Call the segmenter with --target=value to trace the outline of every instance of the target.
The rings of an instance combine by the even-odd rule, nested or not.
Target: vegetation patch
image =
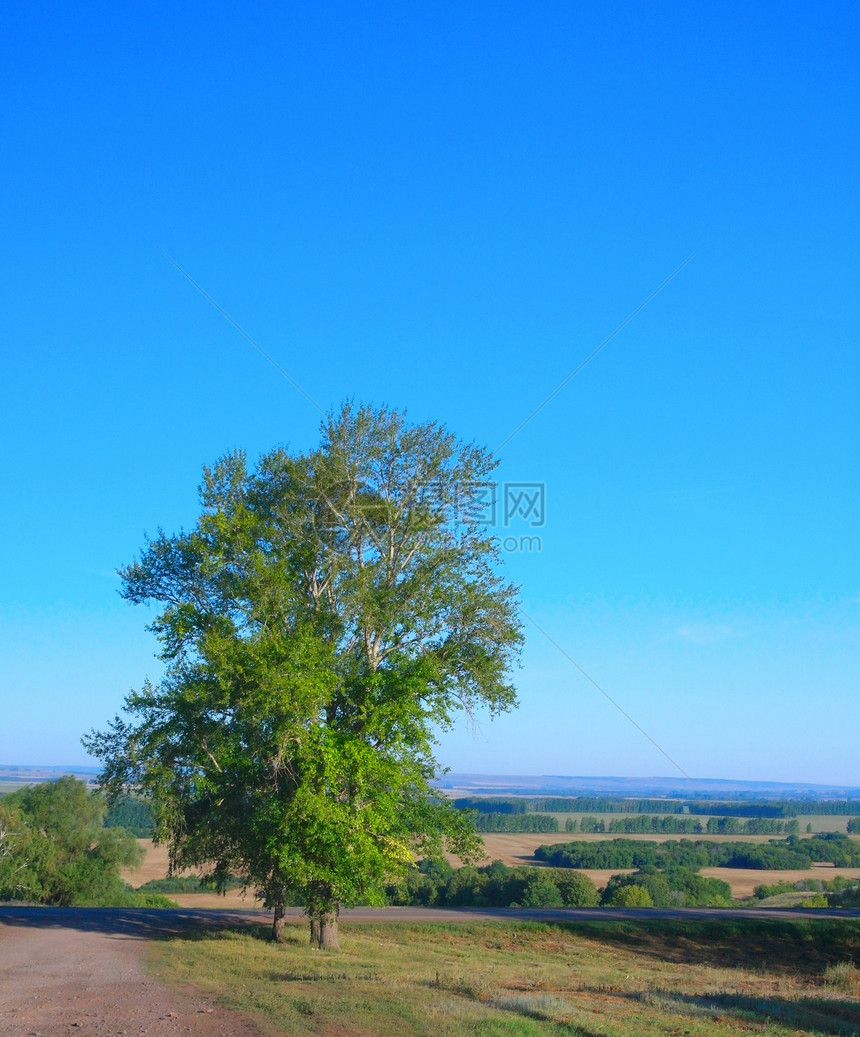
[[[483,1037],[531,1037],[535,1035],[630,1037],[687,1033],[691,1037],[727,1037],[755,1032],[782,1037],[800,1034],[848,1035],[860,1033],[860,1002],[856,995],[856,963],[860,957],[860,930],[854,922],[809,921],[779,922],[716,919],[706,922],[661,922],[647,925],[619,922],[553,925],[503,922],[474,924],[342,924],[342,953],[327,953],[309,948],[305,925],[288,925],[284,944],[270,943],[262,928],[164,941],[154,947],[154,968],[167,979],[197,986],[283,1035],[346,1034],[367,1037],[479,1034]]]
[[[102,798],[90,792],[84,783],[69,775],[56,781],[27,787],[5,797],[0,805],[0,900],[14,900],[56,906],[81,905],[108,906],[154,906],[140,903],[131,889],[120,878],[120,867],[138,863],[140,851],[132,835],[123,828],[104,828],[105,803]]]
[[[682,867],[696,871],[703,867],[724,867],[769,870],[805,870],[814,862],[846,867],[860,866],[860,845],[843,833],[826,832],[805,839],[794,835],[761,843],[728,841],[722,842],[683,839],[660,842],[619,838],[596,841],[575,841],[539,846],[535,852],[536,858],[556,867],[595,869],[663,868]]]
[[[842,991],[849,994],[860,995],[860,970],[855,965],[853,961],[843,961],[826,967],[823,974],[823,980],[826,985]]]

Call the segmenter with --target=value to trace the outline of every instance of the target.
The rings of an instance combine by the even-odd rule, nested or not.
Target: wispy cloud
[[[711,645],[738,639],[744,636],[743,632],[732,626],[724,624],[693,623],[680,626],[676,630],[677,636],[682,640],[688,643],[701,646]]]

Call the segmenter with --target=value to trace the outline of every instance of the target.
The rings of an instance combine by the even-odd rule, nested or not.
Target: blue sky
[[[128,689],[159,673],[145,612],[122,603],[114,570],[137,554],[147,533],[193,523],[201,465],[239,446],[253,457],[279,443],[303,450],[316,442],[319,414],[165,258],[184,268],[324,409],[350,396],[442,422],[463,438],[495,448],[690,255],[690,262],[500,452],[499,481],[545,483],[545,524],[535,531],[516,521],[504,536],[540,535],[540,549],[505,551],[530,624],[515,715],[443,737],[438,757],[458,772],[652,775],[677,773],[716,777],[860,784],[855,752],[860,668],[858,196],[860,78],[857,5],[563,3],[200,5],[55,5],[33,2],[3,16],[0,171],[2,338],[0,414],[4,492],[0,546],[0,763],[88,763],[78,738],[114,715]],[[540,632],[545,631],[659,744],[664,756]]]

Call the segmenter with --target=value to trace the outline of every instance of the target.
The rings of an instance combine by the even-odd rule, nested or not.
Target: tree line
[[[762,816],[751,817],[746,820],[736,817],[726,817],[709,817],[705,830],[709,834],[741,834],[754,835],[777,834],[797,834],[799,830],[799,823],[798,819],[784,820]]]
[[[151,805],[146,800],[126,795],[119,797],[108,805],[104,819],[104,827],[120,827],[129,831],[137,838],[151,838],[154,828],[154,819]]]
[[[390,884],[387,890],[388,902],[393,905],[456,907],[476,906],[497,907],[585,907],[598,905],[598,889],[590,878],[577,872],[529,867],[510,868],[499,860],[482,867],[466,866],[454,870],[446,861],[427,859],[420,861],[399,884]]]
[[[508,832],[531,833],[553,833],[559,831],[558,819],[552,815],[536,813],[528,814],[494,813],[477,813],[474,818],[476,830],[481,833],[504,833]]]
[[[673,815],[662,816],[641,814],[633,817],[613,818],[607,822],[592,815],[586,815],[578,821],[575,817],[566,819],[565,828],[566,832],[597,833],[626,833],[699,834],[704,830],[701,822],[692,818]]]
[[[794,834],[783,840],[773,840],[760,844],[741,842],[713,842],[684,840],[657,842],[616,839],[597,842],[571,842],[537,847],[535,854],[537,858],[552,866],[585,869],[612,869],[684,867],[697,871],[703,867],[727,867],[776,870],[807,869],[815,862],[826,862],[839,866],[860,867],[860,845],[840,833],[821,833],[810,839],[800,839]]]
[[[565,831],[587,833],[660,834],[767,834],[790,834],[799,832],[799,823],[796,819],[785,821],[767,817],[754,817],[746,820],[734,817],[710,817],[705,826],[697,818],[674,815],[642,815],[612,818],[607,822],[589,814],[580,819],[568,818],[565,822]]]
[[[729,906],[732,901],[730,884],[720,879],[703,877],[690,868],[672,867],[662,871],[652,868],[645,868],[630,874],[612,875],[601,895],[601,903],[607,906],[670,907],[714,907]]]
[[[642,814],[718,816],[741,818],[775,818],[791,819],[803,815],[854,815],[860,813],[860,800],[767,800],[747,802],[736,802],[721,800],[669,800],[650,798],[628,798],[613,796],[539,797],[459,797],[453,800],[455,807],[486,813],[520,814],[531,813],[611,814]]]

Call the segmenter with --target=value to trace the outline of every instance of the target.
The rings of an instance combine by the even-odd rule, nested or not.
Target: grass
[[[154,967],[164,978],[200,989],[227,1006],[242,1011],[276,1033],[306,1037],[443,1037],[463,1034],[484,1037],[652,1037],[725,1037],[752,1033],[786,1037],[799,1034],[860,1035],[860,1001],[855,964],[860,958],[860,925],[853,921],[714,921],[603,922],[550,925],[505,922],[449,925],[434,923],[341,924],[341,954],[327,954],[309,949],[304,926],[290,926],[285,945],[272,945],[261,928],[162,941],[154,949]]]

